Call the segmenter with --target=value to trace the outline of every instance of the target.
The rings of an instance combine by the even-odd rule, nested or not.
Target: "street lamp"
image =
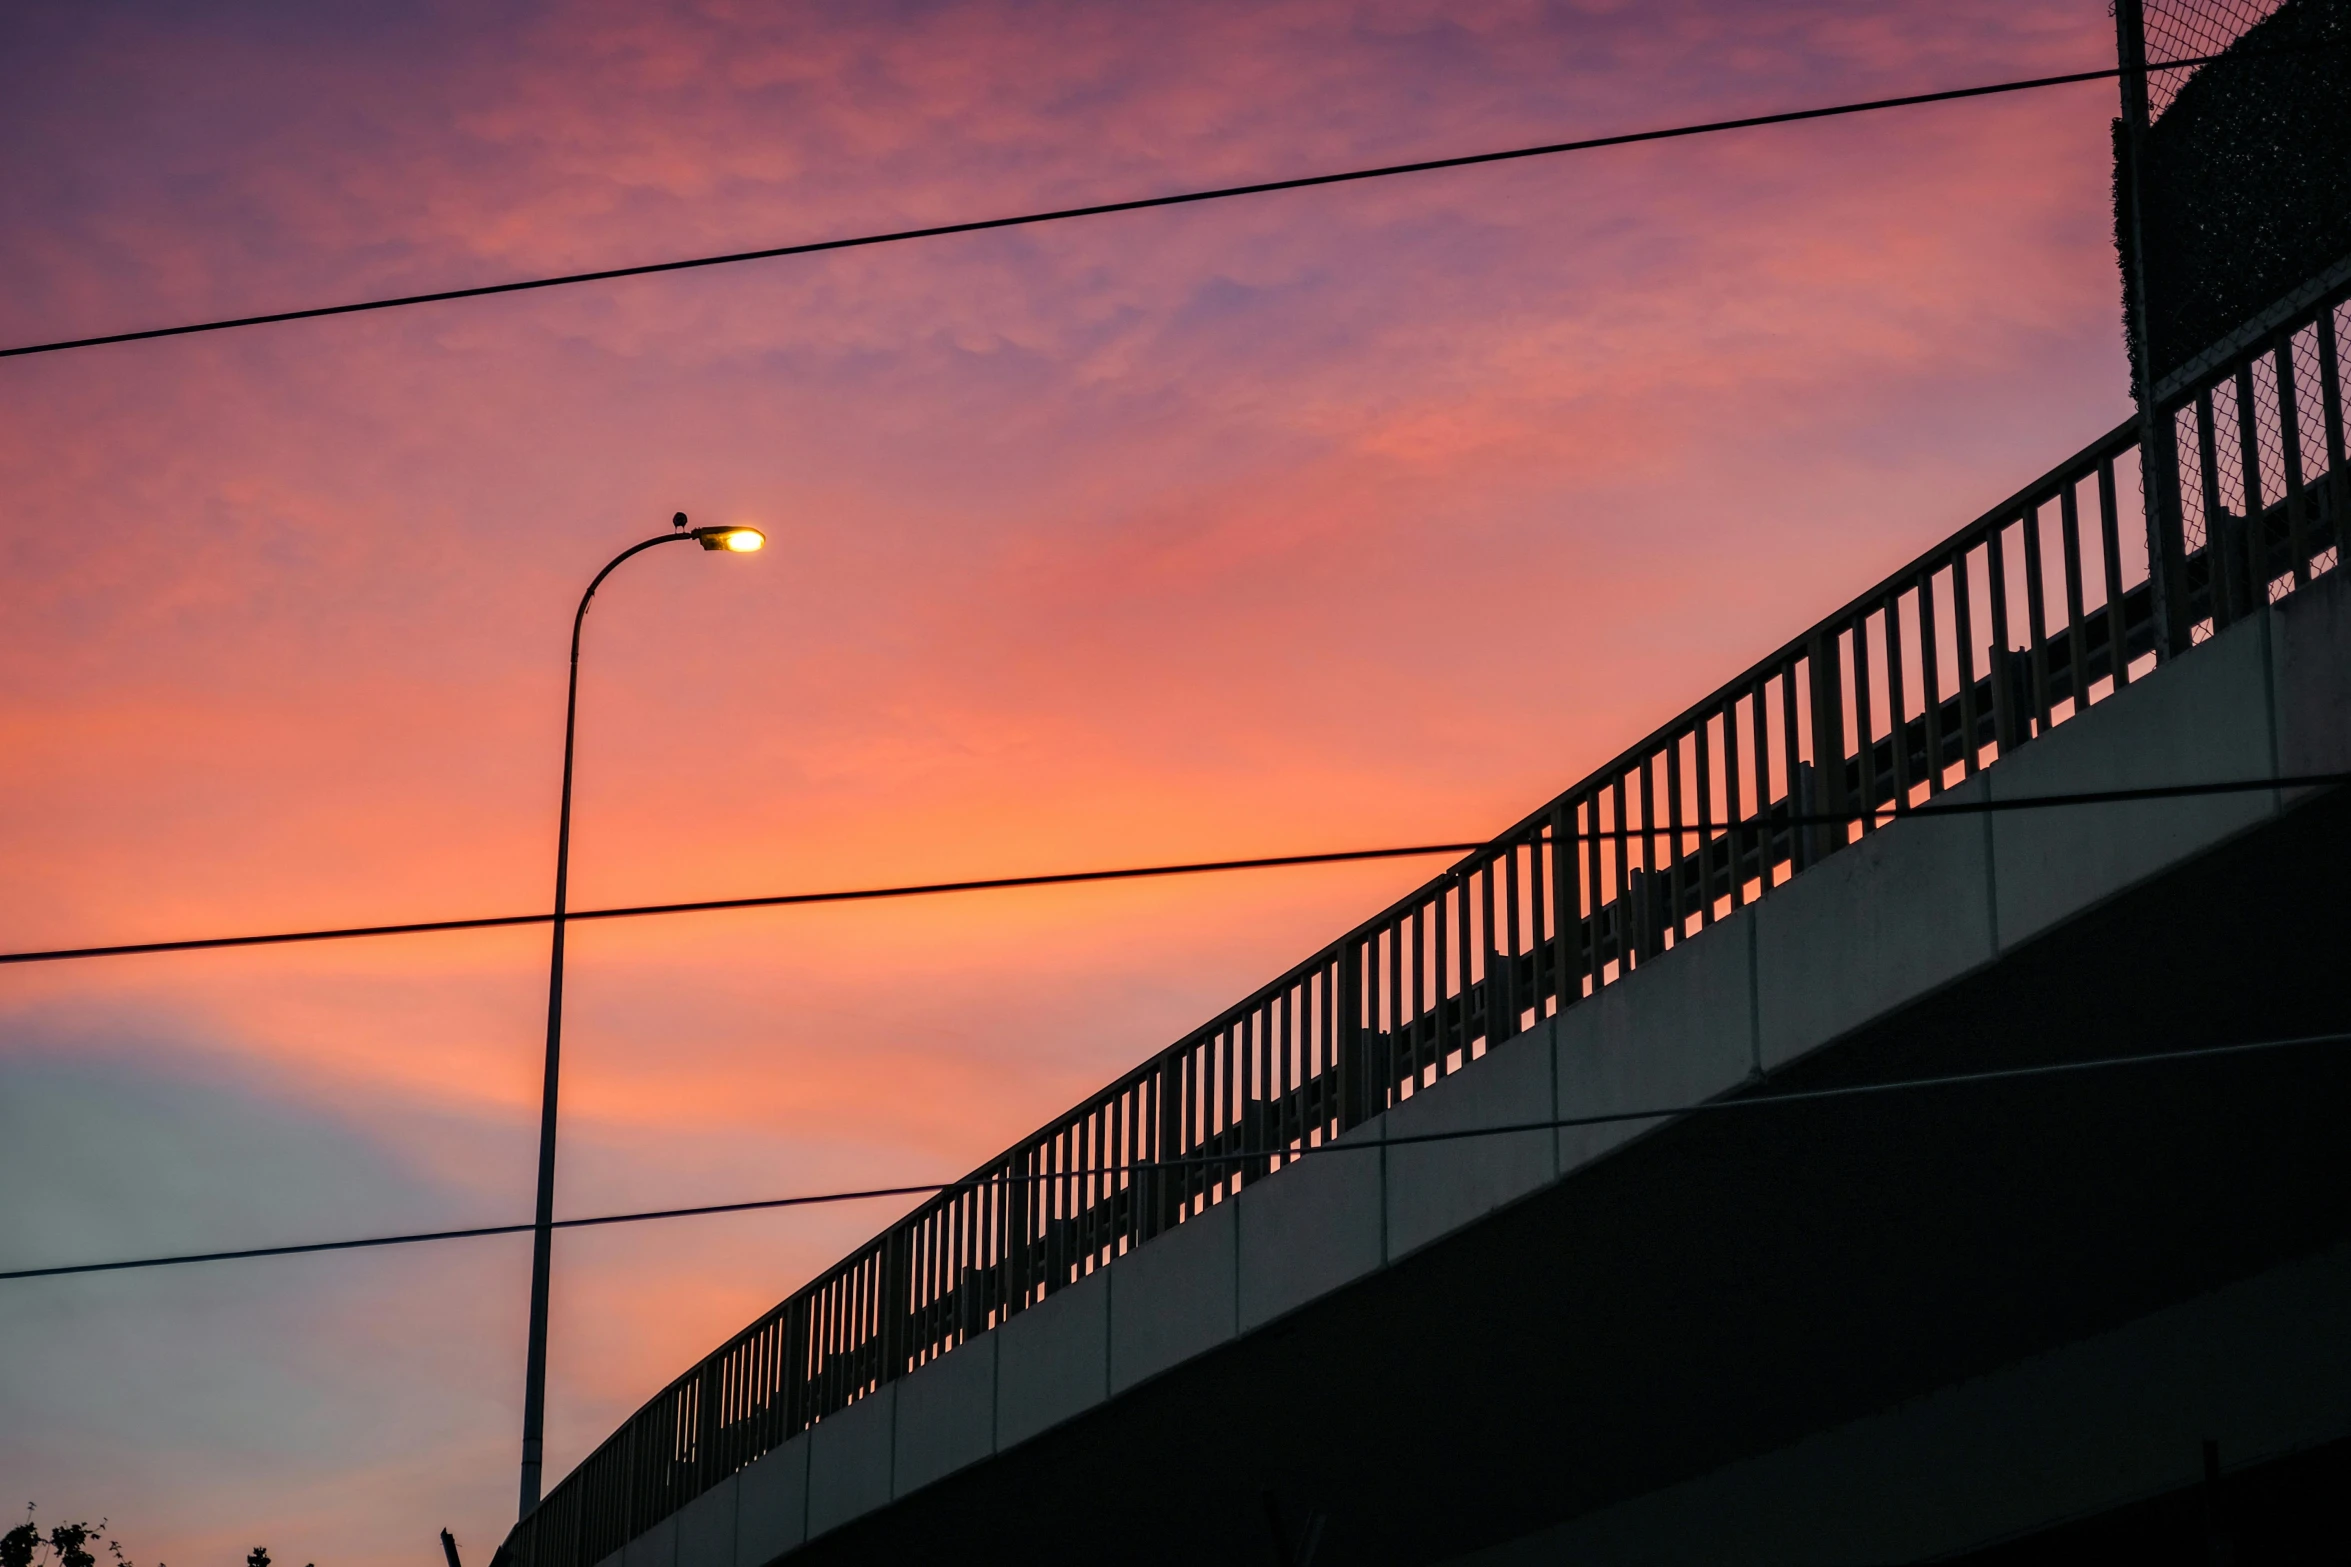
[[[520,1486],[520,1514],[528,1514],[540,1501],[560,1049],[577,684],[581,631],[588,605],[606,578],[629,558],[662,544],[697,542],[704,550],[738,554],[760,551],[766,539],[757,528],[737,526],[691,528],[685,512],[674,514],[672,533],[648,538],[620,552],[592,579],[579,603],[572,627],[552,930],[550,978],[538,1163]]]

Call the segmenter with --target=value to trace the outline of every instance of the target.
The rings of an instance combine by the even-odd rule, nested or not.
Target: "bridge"
[[[2271,1044],[2351,1029],[2350,859],[2351,774],[2351,493],[2339,344],[2351,321],[2351,262],[2322,272],[2156,382],[2153,414],[2110,431],[1742,672],[1437,876],[990,1159],[742,1330],[656,1395],[515,1526],[503,1567],[752,1567],[893,1559],[1430,1563],[2042,1561],[2141,1541],[2153,1558],[2303,1517],[2351,1476],[2351,1046]]]

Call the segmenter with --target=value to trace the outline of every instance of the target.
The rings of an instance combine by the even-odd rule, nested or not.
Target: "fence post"
[[[2121,113],[2116,155],[2121,165],[2119,187],[2128,208],[2129,267],[2125,284],[2133,336],[2132,377],[2141,423],[2141,484],[2156,645],[2159,660],[2185,652],[2188,641],[2184,543],[2175,432],[2157,404],[2147,291],[2144,150],[2150,119],[2142,0],[2114,0]]]
[[[889,1231],[884,1243],[880,1282],[881,1354],[876,1374],[877,1384],[892,1381],[903,1375],[912,1352],[911,1251],[911,1220],[902,1220]]]
[[[1550,885],[1553,927],[1552,992],[1555,999],[1554,1014],[1563,1013],[1572,1002],[1581,998],[1580,971],[1581,909],[1577,894],[1580,883],[1581,856],[1575,836],[1576,808],[1563,796],[1553,806],[1551,821]],[[1542,994],[1541,978],[1538,971],[1537,996]]]
[[[717,1480],[720,1390],[722,1381],[723,1353],[707,1358],[698,1369],[696,1393],[695,1470],[694,1494],[698,1496]]]
[[[782,1363],[779,1369],[777,1396],[780,1416],[770,1434],[770,1448],[780,1446],[803,1429],[810,1344],[810,1324],[813,1308],[813,1297],[804,1289],[786,1309],[782,1330]]]
[[[1489,1049],[1516,1035],[1521,1002],[1516,992],[1515,955],[1503,951],[1490,925],[1485,934],[1482,1026]]]
[[[1334,992],[1332,999],[1339,1080],[1339,1119],[1342,1132],[1366,1120],[1364,1055],[1362,943],[1351,936],[1342,940],[1334,973]]]
[[[1824,817],[1840,814],[1848,807],[1843,748],[1843,703],[1841,657],[1838,633],[1833,626],[1815,630],[1808,657],[1810,667],[1812,744],[1816,801],[1811,810]],[[1823,821],[1809,830],[1815,858],[1832,852],[1847,842],[1846,824]]]
[[[2230,532],[2230,515],[2222,505],[2218,489],[2217,440],[2211,395],[2200,392],[2194,401],[2203,509],[2206,525],[2205,557],[2208,604],[2215,633],[2233,623],[2237,596],[2235,589],[2241,555]]]

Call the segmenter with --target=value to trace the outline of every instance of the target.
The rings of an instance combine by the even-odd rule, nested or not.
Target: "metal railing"
[[[2337,353],[2351,287],[2338,286],[2168,400],[2154,428],[2173,433],[2154,506],[2141,510],[2139,419],[2118,427],[1719,688],[1469,856],[986,1163],[769,1311],[655,1396],[520,1521],[499,1554],[510,1567],[587,1567],[783,1441],[1038,1302],[1626,975],[1880,826],[1884,808],[1937,795],[2270,600],[2337,566],[2351,494]],[[2147,514],[2160,543],[2150,572]]]

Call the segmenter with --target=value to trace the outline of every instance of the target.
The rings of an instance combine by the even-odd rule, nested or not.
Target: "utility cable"
[[[2351,1033],[2337,1032],[2196,1048],[1769,1094],[1415,1134],[1134,1161],[1112,1167],[1041,1172],[1003,1172],[956,1179],[766,1199],[587,1216],[553,1221],[558,1230],[843,1203],[904,1196],[927,1196],[1000,1184],[1084,1181],[1158,1169],[1244,1166],[1269,1161],[1683,1116],[1769,1109],[1793,1105],[1841,1102],[1891,1094],[2070,1076],[2104,1071],[2238,1057],[2313,1046],[2351,1043]],[[364,1249],[528,1233],[536,1227],[526,1222],[327,1241],[0,1271],[0,1281],[63,1276]]]
[[[1474,850],[1482,844],[1468,842],[1420,845],[875,887],[566,911],[566,924],[597,920],[856,901],[1164,877],[1217,872],[1404,858]],[[552,913],[530,913],[85,947],[0,953],[0,965],[201,950],[550,924]]]
[[[1362,862],[1473,852],[1493,846],[1491,839],[872,887],[568,910],[565,923],[1160,878],[1209,873]],[[1892,804],[1839,813],[1778,813],[1728,824],[1612,828],[1568,833],[1571,841],[1623,842],[1776,831],[1789,827],[1849,825],[1865,819],[1879,825],[1912,818],[2168,799],[2351,783],[2349,771],[1974,801],[1934,800],[1919,806]],[[0,952],[0,966],[90,958],[116,957],[515,927],[552,923],[552,913],[525,913],[75,947]]]
[[[0,348],[0,358],[28,356],[572,286],[1180,206],[1788,124],[2115,79],[2132,71],[2104,68],[1506,149],[940,224],[689,258],[555,275]],[[2189,69],[2247,56],[2218,54],[2151,63],[2133,72]]]

